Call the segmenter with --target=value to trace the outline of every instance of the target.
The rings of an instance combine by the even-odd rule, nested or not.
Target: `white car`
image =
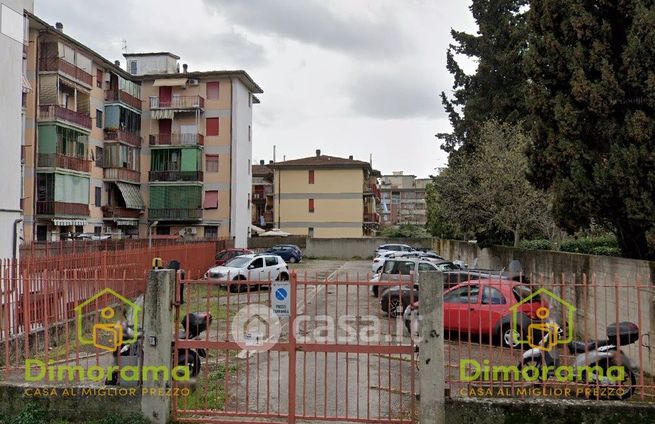
[[[372,273],[379,273],[382,269],[386,260],[392,257],[398,253],[399,252],[393,251],[386,251],[377,256],[373,259],[372,268]]]
[[[384,244],[377,247],[375,252],[375,256],[378,256],[386,252],[410,252],[416,250],[409,245],[403,244]]]
[[[269,282],[275,280],[288,280],[290,275],[287,265],[280,256],[269,254],[249,254],[236,257],[222,265],[211,268],[205,273],[205,278],[217,281],[252,281]],[[245,291],[249,288],[260,288],[268,284],[256,284],[258,285],[231,283],[226,284],[231,292]]]

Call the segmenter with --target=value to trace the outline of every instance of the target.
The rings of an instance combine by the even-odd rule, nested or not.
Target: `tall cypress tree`
[[[465,153],[474,151],[480,125],[491,118],[506,123],[515,123],[525,118],[525,84],[526,80],[522,64],[523,56],[527,45],[526,38],[526,0],[473,0],[470,9],[479,29],[476,35],[454,30],[450,31],[454,41],[447,50],[447,68],[454,77],[453,98],[449,99],[445,92],[441,93],[442,102],[451,122],[454,132],[436,134],[443,142],[442,148],[450,154],[462,146]],[[463,55],[478,63],[477,69],[474,75],[467,75],[456,60],[455,55]]]
[[[527,99],[531,117],[533,144],[530,150],[530,179],[538,186],[552,190],[554,197],[554,214],[561,226],[575,231],[593,222],[604,224],[614,232],[625,255],[641,258],[654,257],[647,244],[647,233],[655,227],[655,6],[654,0],[558,0],[532,0],[528,22],[529,50],[526,56],[526,69],[529,79]]]

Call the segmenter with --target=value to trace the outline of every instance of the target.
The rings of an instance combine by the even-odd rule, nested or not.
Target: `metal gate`
[[[240,422],[292,423],[301,422],[341,422],[416,423],[415,366],[412,343],[403,328],[403,321],[392,312],[382,313],[379,300],[371,296],[369,278],[332,275],[298,275],[293,273],[287,281],[249,281],[228,279],[230,285],[212,280],[183,281],[177,286],[176,319],[178,324],[187,313],[207,311],[214,317],[210,328],[193,341],[176,336],[174,348],[176,358],[202,349],[206,352],[198,375],[189,383],[175,383],[178,395],[173,400],[173,419],[179,422],[231,423]]]

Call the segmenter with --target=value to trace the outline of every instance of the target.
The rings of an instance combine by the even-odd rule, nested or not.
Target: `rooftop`
[[[315,156],[273,163],[268,166],[272,168],[360,168],[371,171],[371,165],[367,162],[352,159],[352,156],[348,158],[344,158],[320,154],[322,153],[318,149]]]
[[[166,55],[178,60],[180,59],[180,57],[176,55],[169,52],[145,52],[143,53],[124,53],[123,56],[127,58],[128,57],[150,56],[159,56]]]

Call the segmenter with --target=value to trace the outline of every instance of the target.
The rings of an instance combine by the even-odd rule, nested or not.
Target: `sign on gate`
[[[277,315],[279,317],[290,317],[291,295],[291,286],[290,281],[273,281],[272,286],[271,305],[273,310]]]

